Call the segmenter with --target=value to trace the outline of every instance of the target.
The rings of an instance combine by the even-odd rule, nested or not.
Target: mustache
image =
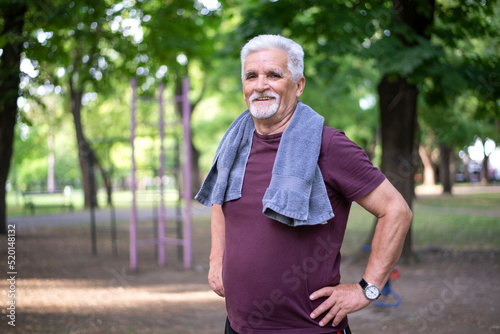
[[[269,97],[277,99],[279,98],[279,96],[278,94],[271,91],[267,92],[260,93],[256,92],[255,92],[249,97],[250,102],[252,102],[257,99],[267,97]]]

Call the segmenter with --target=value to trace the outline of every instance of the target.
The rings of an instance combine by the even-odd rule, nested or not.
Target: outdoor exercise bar
[[[183,95],[182,93],[183,101],[183,117],[182,117],[184,132],[185,159],[183,167],[184,167],[184,210],[183,221],[184,231],[183,235],[184,255],[184,267],[187,269],[191,267],[191,203],[192,179],[191,156],[192,158],[191,149],[191,138],[190,121],[191,115],[190,104],[188,99],[189,85],[189,78],[185,77],[183,80]]]
[[[162,266],[165,265],[166,258],[165,253],[165,245],[168,244],[183,246],[184,252],[184,265],[185,269],[191,269],[191,186],[192,188],[191,155],[190,106],[188,98],[189,86],[189,78],[183,78],[182,95],[174,98],[175,101],[179,100],[182,101],[182,123],[184,131],[184,161],[183,170],[184,190],[182,193],[184,200],[184,208],[182,216],[183,228],[183,239],[165,237],[165,225],[166,220],[164,194],[164,175],[165,171],[164,152],[164,118],[163,97],[164,83],[160,84],[159,89],[159,122],[158,122],[160,137],[160,164],[159,177],[160,179],[159,190],[158,227],[157,239],[153,240],[158,244],[158,264]],[[132,93],[131,116],[131,150],[132,158],[131,183],[132,199],[129,236],[130,240],[130,268],[137,271],[138,266],[137,253],[137,228],[136,179],[135,146],[134,147],[136,122],[137,81],[135,77],[131,81]]]
[[[132,91],[131,114],[131,135],[130,139],[131,145],[131,156],[132,160],[131,173],[131,189],[132,195],[131,212],[129,230],[129,242],[130,262],[130,266],[132,270],[137,270],[137,246],[136,242],[137,236],[137,218],[136,195],[136,179],[135,175],[136,171],[135,158],[135,148],[134,144],[135,138],[135,132],[136,122],[135,118],[136,110],[136,95],[137,79],[132,77],[131,82]]]
[[[158,263],[161,267],[165,265],[165,219],[164,188],[164,170],[165,166],[164,143],[164,118],[163,97],[164,83],[160,83],[159,88],[159,123],[160,145],[160,161],[159,176],[160,182],[159,186],[160,204],[158,210],[158,231],[157,233],[159,242],[158,243]]]

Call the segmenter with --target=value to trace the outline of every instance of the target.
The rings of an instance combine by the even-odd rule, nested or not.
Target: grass
[[[414,218],[412,234],[415,249],[422,248],[445,248],[466,250],[487,249],[498,249],[500,245],[500,217],[493,217],[462,214],[456,214],[447,212],[443,213],[432,211],[421,211],[417,210],[414,214]]]
[[[414,201],[413,206],[414,218],[412,224],[412,232],[413,249],[417,251],[423,249],[434,248],[470,250],[500,249],[500,216],[489,216],[481,211],[500,210],[499,206],[500,200],[500,193],[476,194],[447,196],[420,197]],[[371,215],[358,205],[353,205],[348,224],[342,252],[347,254],[356,252],[362,246],[371,230],[374,220]]]
[[[496,209],[500,210],[500,193],[481,193],[479,194],[464,195],[444,196],[437,196],[419,197],[414,203],[414,207],[417,209],[421,207],[430,207],[451,208],[449,209],[458,208],[475,209],[482,210],[480,209],[489,210]]]

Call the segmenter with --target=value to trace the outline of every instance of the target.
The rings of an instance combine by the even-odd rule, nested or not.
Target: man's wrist
[[[214,254],[216,255],[210,255],[209,260],[210,262],[215,261],[222,261],[223,257],[223,253],[222,255],[218,254]]]
[[[361,278],[361,279],[358,284],[361,288],[364,295],[367,300],[373,301],[379,298],[381,294],[381,291],[379,287],[375,284],[367,282],[364,278]]]

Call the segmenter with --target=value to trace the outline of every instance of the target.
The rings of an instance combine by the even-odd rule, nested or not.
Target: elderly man
[[[228,316],[225,333],[272,333],[293,334],[350,333],[346,315],[367,306],[378,297],[399,257],[412,217],[412,213],[403,198],[378,169],[371,164],[364,151],[346,137],[343,132],[324,125],[324,118],[298,100],[304,90],[303,61],[304,54],[301,46],[289,39],[273,35],[261,35],[250,40],[241,51],[243,91],[248,110],[241,114],[228,129],[217,150],[213,165],[200,191],[196,197],[203,205],[212,206],[211,223],[212,239],[208,280],[211,287],[218,295],[225,297]],[[366,269],[359,282],[340,284],[340,250],[351,205],[353,200],[379,219],[373,239],[371,253]]]

